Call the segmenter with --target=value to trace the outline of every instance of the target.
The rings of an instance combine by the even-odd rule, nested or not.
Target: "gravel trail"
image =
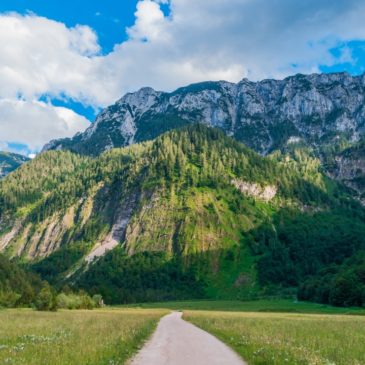
[[[182,319],[182,313],[174,312],[161,319],[155,332],[152,337],[128,365],[247,365],[235,352],[215,337]]]

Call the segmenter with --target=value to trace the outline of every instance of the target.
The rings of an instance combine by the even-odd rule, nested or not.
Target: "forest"
[[[113,149],[93,158],[65,151],[50,151],[23,165],[0,182],[0,239],[12,229],[12,221],[21,222],[21,227],[3,253],[13,260],[1,262],[3,266],[12,265],[35,275],[36,280],[47,280],[59,293],[68,285],[74,291],[85,290],[91,295],[101,294],[107,303],[123,303],[193,298],[244,299],[275,295],[297,295],[301,299],[342,306],[361,306],[365,304],[364,258],[365,244],[364,208],[352,198],[347,188],[327,177],[322,171],[319,160],[305,146],[263,157],[217,130],[200,125],[194,125],[171,131],[151,141],[120,149]],[[118,248],[88,266],[83,259],[96,243],[106,237],[115,223],[121,208],[126,206],[131,212]],[[14,269],[14,278],[0,276],[1,293],[15,293],[18,298],[13,304],[21,305],[31,301],[32,286],[27,275]],[[260,187],[275,186],[276,195],[269,201],[241,191],[232,183],[233,179]],[[47,230],[51,223],[56,228],[58,245],[44,255],[41,246],[49,235]],[[53,247],[49,241],[46,247]]]

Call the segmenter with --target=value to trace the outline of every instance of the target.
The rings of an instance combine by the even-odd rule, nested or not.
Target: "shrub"
[[[64,292],[60,293],[57,297],[57,307],[61,309],[67,309],[71,310],[76,309],[91,309],[101,307],[103,304],[103,300],[101,295],[95,295],[91,298],[86,292],[81,291],[77,294],[70,292],[66,293]]]
[[[94,294],[96,295],[93,295],[92,299],[95,304],[96,307],[99,308],[103,307],[104,305],[103,297],[99,294]]]
[[[56,311],[57,309],[57,305],[56,296],[53,290],[49,285],[48,283],[45,283],[43,287],[37,296],[34,305],[36,310],[43,311]]]
[[[8,307],[6,308],[16,307],[18,304],[19,300],[21,297],[21,295],[16,293],[12,291],[0,291],[0,307]]]

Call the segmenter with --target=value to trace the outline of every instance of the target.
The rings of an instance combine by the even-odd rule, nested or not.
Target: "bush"
[[[57,297],[57,307],[61,309],[67,309],[71,310],[76,309],[91,309],[101,307],[103,304],[103,300],[101,295],[94,295],[92,299],[87,293],[81,291],[77,294],[70,292],[66,293],[64,292],[60,293]]]
[[[49,285],[48,283],[45,283],[43,287],[37,296],[34,305],[36,310],[43,311],[56,311],[57,309],[57,305],[56,296],[53,290]]]
[[[0,291],[0,307],[12,308],[17,306],[20,298],[21,298],[21,295],[16,293],[12,291]]]
[[[100,294],[97,294],[93,295],[92,299],[94,302],[97,308],[105,307],[104,306],[104,302],[103,298]]]

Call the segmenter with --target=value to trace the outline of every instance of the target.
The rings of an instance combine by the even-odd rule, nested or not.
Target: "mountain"
[[[29,160],[30,159],[22,155],[6,152],[1,152],[0,150],[0,178],[4,177],[5,176],[20,166],[20,165]]]
[[[261,154],[265,155],[277,149],[282,150],[293,144],[303,144],[312,149],[317,156],[331,164],[340,159],[343,148],[350,147],[364,136],[365,120],[365,76],[351,76],[345,73],[297,75],[281,80],[265,80],[258,82],[251,82],[245,79],[237,84],[225,82],[205,82],[184,87],[170,93],[156,91],[150,88],[144,88],[135,93],[129,93],[114,104],[102,111],[95,121],[84,133],[80,133],[70,139],[53,140],[43,150],[66,149],[83,154],[95,156],[106,150],[116,147],[122,147],[138,142],[152,139],[168,130],[191,123],[201,123],[222,129],[226,134],[235,138]]]
[[[47,151],[18,169],[0,182],[0,250],[9,257],[17,257],[45,279],[58,286],[69,285],[103,295],[108,303],[191,298],[242,298],[281,293],[295,293],[300,286],[306,298],[312,298],[307,289],[320,271],[329,267],[339,268],[332,276],[341,275],[342,266],[365,248],[364,208],[352,199],[346,188],[324,175],[319,160],[305,148],[297,148],[289,154],[279,152],[263,157],[216,129],[196,124],[165,133],[154,140],[104,152],[94,158],[67,151]],[[331,301],[342,297],[340,291]]]
[[[364,201],[365,183],[365,140],[363,139],[358,142],[342,148],[337,153],[326,160],[330,162],[327,165],[327,170],[332,177],[343,182],[346,185],[350,187],[357,192],[362,201]]]

